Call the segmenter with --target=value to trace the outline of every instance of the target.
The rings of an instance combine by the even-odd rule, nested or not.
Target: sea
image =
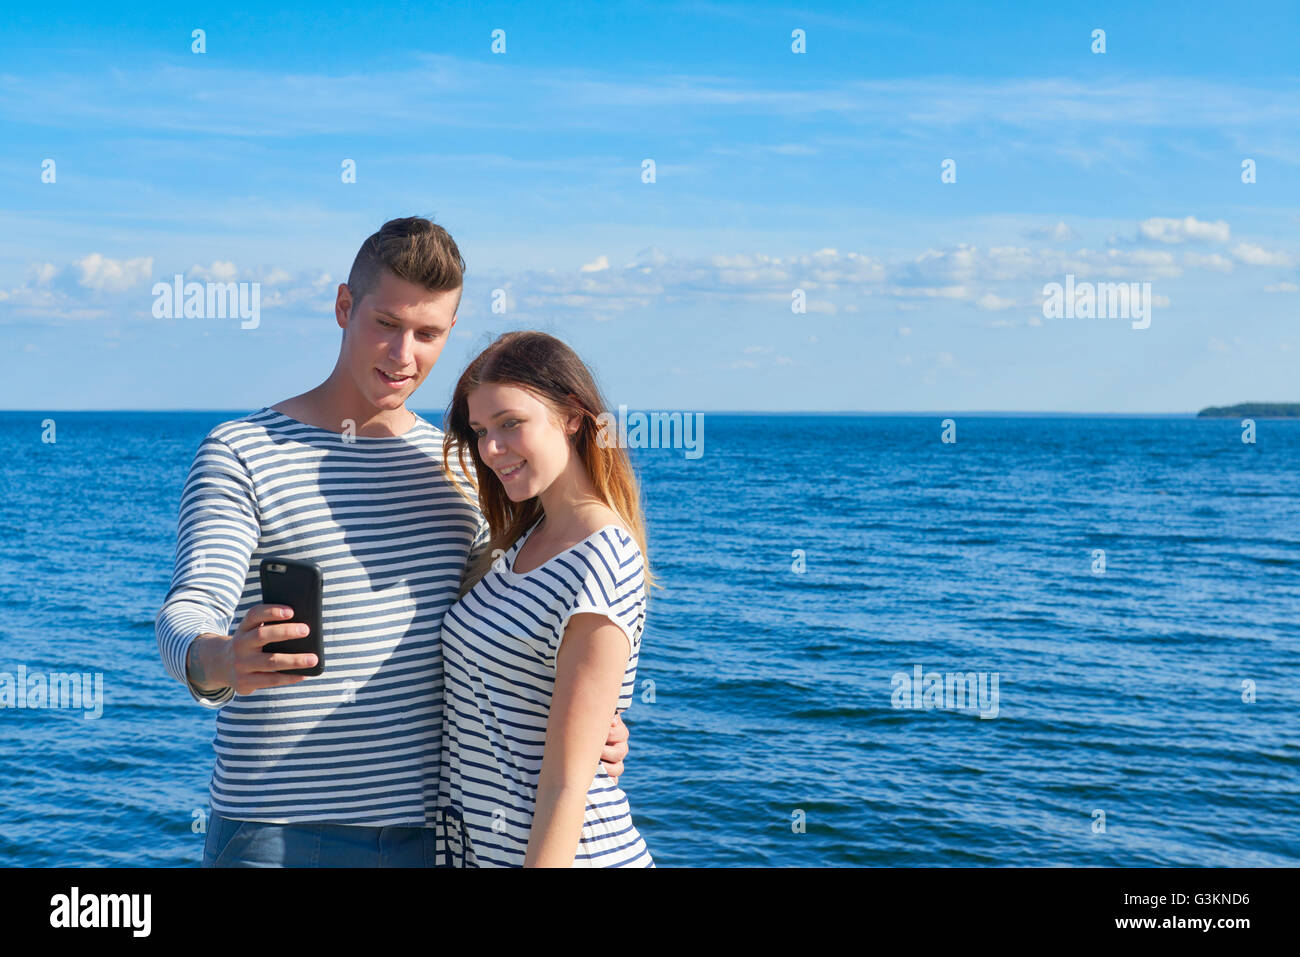
[[[1300,421],[1158,416],[700,413],[698,445],[631,449],[643,492],[650,566],[661,582],[649,601],[623,778],[635,821],[658,866],[1266,866],[1300,865]],[[210,428],[252,410],[187,412],[0,412],[0,674],[72,672],[103,675],[99,709],[0,707],[0,866],[198,866],[202,857],[215,717],[164,671],[153,623],[170,583],[180,491],[197,447]]]

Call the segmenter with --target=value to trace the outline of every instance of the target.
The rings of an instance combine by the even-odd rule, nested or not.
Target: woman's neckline
[[[391,436],[370,436],[354,435],[352,440],[371,441],[382,441],[405,440],[414,435],[422,426],[425,420],[412,410],[409,410],[415,418],[414,424],[403,433]],[[297,419],[271,407],[264,407],[264,411],[272,413],[285,421],[295,426],[311,430],[338,438],[342,437],[343,433],[310,424]]]
[[[584,544],[597,535],[611,528],[615,528],[624,531],[621,525],[613,523],[607,524],[594,531],[575,544],[564,549],[547,559],[537,566],[525,572],[517,572],[513,567],[524,544],[543,519],[539,518],[512,547],[512,552],[505,563],[505,573],[508,577],[517,578],[523,578],[531,575],[562,556]]]

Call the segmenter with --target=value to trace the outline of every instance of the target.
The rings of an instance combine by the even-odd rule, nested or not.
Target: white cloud
[[[901,297],[963,299],[970,299],[971,293],[967,287],[959,285],[957,286],[935,287],[908,287],[892,286],[887,290],[890,295]]]
[[[214,261],[210,267],[203,267],[197,264],[191,267],[190,274],[194,277],[207,281],[229,282],[236,279],[238,272],[234,263],[229,261]]]
[[[942,278],[954,280],[971,279],[976,275],[978,251],[976,247],[961,242],[957,247],[945,250],[928,249],[913,260],[913,271],[918,278]]]
[[[795,268],[796,275],[810,274],[814,280],[824,283],[866,283],[884,281],[888,270],[884,263],[871,257],[853,252],[841,254],[833,249],[823,249],[812,255],[795,257],[790,260],[790,265]]]
[[[1284,253],[1276,253],[1270,252],[1258,245],[1246,243],[1239,243],[1232,251],[1234,256],[1238,261],[1249,265],[1272,266],[1286,266],[1291,264],[1291,257]]]
[[[976,300],[976,306],[981,309],[991,311],[1006,309],[1016,305],[1016,300],[998,296],[992,293],[987,293]]]
[[[49,282],[57,275],[59,270],[51,263],[47,262],[31,264],[27,271],[27,275],[30,280],[38,284],[45,284]]]
[[[1136,265],[1147,266],[1172,266],[1175,262],[1173,254],[1169,252],[1157,250],[1140,250],[1132,250],[1127,256],[1128,261]],[[1114,259],[1122,257],[1120,251],[1112,248],[1108,253],[1108,257]]]
[[[509,288],[523,311],[559,307],[592,320],[614,320],[632,310],[690,302],[757,307],[768,313],[789,309],[792,288],[806,289],[808,314],[835,317],[881,309],[895,316],[896,335],[909,337],[914,329],[896,316],[960,303],[985,311],[1008,310],[1035,302],[1045,281],[1061,282],[1071,272],[1078,281],[1112,279],[1134,281],[1180,277],[1184,269],[1217,273],[1232,271],[1236,257],[1274,264],[1287,258],[1240,242],[1234,254],[1205,254],[1149,248],[1074,249],[1012,245],[984,247],[961,243],[885,259],[828,246],[801,254],[774,256],[755,251],[674,259],[656,246],[645,247],[628,264],[611,263],[607,254],[579,267],[542,269],[477,277],[486,288]],[[90,315],[91,304],[81,299],[86,288],[134,295],[133,284],[150,277],[153,258],[117,261],[95,253],[76,261],[74,270],[43,261],[29,265],[23,285],[4,289],[1,317]],[[316,269],[299,271],[267,265],[252,271],[229,261],[216,260],[189,270],[193,278],[223,281],[263,274],[263,309],[276,308],[295,318],[331,311],[331,276]],[[139,312],[139,303],[124,298],[122,308]],[[1154,298],[1155,305],[1167,305],[1168,295]],[[178,269],[168,263],[163,280]],[[1288,291],[1285,283],[1269,289]]]
[[[544,269],[482,278],[491,288],[512,281],[521,303],[530,308],[563,307],[609,318],[631,310],[690,300],[756,305],[764,310],[788,308],[792,289],[805,289],[807,313],[827,316],[858,315],[867,297],[886,299],[892,312],[920,311],[944,302],[961,302],[989,312],[1022,307],[1037,299],[1043,284],[1073,274],[1077,281],[1146,281],[1181,277],[1186,263],[1217,272],[1232,268],[1232,260],[1218,254],[1201,257],[1172,250],[1128,247],[1095,249],[1030,248],[1012,245],[982,248],[962,242],[952,247],[927,249],[889,262],[866,254],[826,247],[805,254],[774,256],[759,252],[723,253],[691,258],[671,258],[654,246],[641,251],[629,264],[613,266],[604,255],[589,265],[600,269]]]
[[[149,299],[141,295],[141,287],[155,280],[170,282],[173,275],[179,272],[191,281],[233,281],[241,272],[233,262],[217,260],[206,266],[196,264],[188,268],[168,263],[160,275],[154,275],[155,260],[150,256],[120,261],[94,252],[63,268],[40,262],[28,265],[24,284],[0,292],[0,322],[10,318],[26,320],[47,318],[62,321],[100,318],[107,315],[145,319],[149,316]],[[289,319],[330,312],[333,298],[321,293],[330,276],[315,270],[298,274],[276,266],[267,270],[263,285],[276,284],[274,289],[263,289],[262,309],[276,308],[296,313]]]
[[[1159,250],[1131,249],[1125,250],[1110,248],[1104,254],[1083,250],[1056,260],[1056,270],[1061,273],[1072,272],[1079,279],[1094,280],[1098,278],[1126,279],[1132,281],[1144,281],[1156,278],[1176,278],[1182,274],[1182,268],[1178,266],[1172,253]]]
[[[1300,291],[1300,286],[1294,283],[1288,282],[1280,282],[1280,283],[1264,287],[1264,291],[1268,293],[1292,293]]]
[[[1218,253],[1206,255],[1188,252],[1182,256],[1183,264],[1189,267],[1224,272],[1231,272],[1235,266],[1232,261]]]
[[[1199,241],[1228,242],[1230,232],[1229,223],[1221,220],[1212,223],[1197,220],[1189,215],[1183,219],[1161,218],[1150,218],[1140,223],[1138,228],[1140,236],[1145,239],[1167,243],[1179,243],[1190,240]]]
[[[1059,221],[1055,226],[1032,229],[1026,233],[1030,236],[1055,241],[1067,241],[1075,238],[1075,232],[1063,221]]]
[[[128,260],[117,260],[105,257],[98,253],[93,253],[72,263],[82,272],[78,282],[81,286],[102,291],[123,291],[148,280],[152,274],[153,257],[145,257]]]
[[[670,257],[657,246],[651,246],[639,251],[634,257],[633,262],[627,263],[628,267],[660,267],[670,261]]]

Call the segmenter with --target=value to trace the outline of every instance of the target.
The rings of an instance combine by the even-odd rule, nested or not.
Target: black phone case
[[[316,676],[323,672],[325,663],[322,621],[323,613],[323,574],[319,566],[309,561],[267,557],[258,565],[263,604],[286,605],[294,610],[291,619],[276,620],[276,624],[303,623],[309,627],[310,633],[305,637],[267,643],[263,648],[266,653],[314,654],[318,657],[315,667],[298,669],[285,669],[280,673]],[[284,565],[284,572],[272,572],[267,567],[273,564]]]

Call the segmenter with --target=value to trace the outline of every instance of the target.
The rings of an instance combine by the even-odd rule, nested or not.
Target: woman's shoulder
[[[615,543],[620,546],[627,541],[635,542],[618,513],[607,507],[594,507],[584,512],[580,521],[573,530],[571,539],[572,547],[593,543]]]
[[[628,529],[621,516],[611,508],[594,509],[586,515],[580,531],[585,535],[584,542],[593,543],[607,551],[615,552],[623,555],[633,550],[640,554],[636,539]]]
[[[573,552],[579,561],[574,570],[589,586],[594,581],[609,598],[643,590],[644,560],[636,539],[616,516],[613,521],[597,527]]]

